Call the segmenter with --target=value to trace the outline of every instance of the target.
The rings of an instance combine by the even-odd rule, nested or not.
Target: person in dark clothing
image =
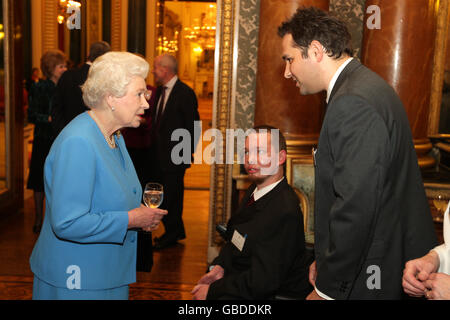
[[[418,162],[409,121],[404,107],[398,95],[388,83],[353,57],[350,34],[343,22],[318,8],[298,8],[292,17],[280,25],[278,33],[282,40],[282,57],[285,62],[284,77],[293,80],[303,96],[327,91],[327,107],[313,159],[315,167],[314,247],[315,261],[311,264],[309,278],[314,287],[307,299],[403,299],[402,272],[406,261],[423,256],[436,245],[437,240]]]
[[[51,126],[52,119],[51,114],[51,110],[53,106],[53,98],[56,86],[63,73],[67,70],[66,63],[67,59],[64,53],[58,50],[48,50],[41,58],[41,69],[45,79],[41,79],[37,83],[31,84],[29,98],[28,121],[34,124],[34,133],[33,144],[27,188],[34,190],[35,211],[36,215],[33,230],[36,234],[40,231],[42,223],[43,213],[44,191],[43,173],[44,163],[53,141],[54,137]]]
[[[158,87],[155,94],[156,104],[152,111],[152,142],[150,154],[152,160],[150,164],[152,182],[158,182],[162,184],[164,189],[164,199],[160,207],[167,210],[168,214],[162,219],[166,231],[161,237],[155,238],[155,249],[162,249],[174,245],[179,241],[186,238],[184,224],[182,218],[184,190],[184,177],[186,169],[190,167],[190,162],[175,163],[172,158],[172,151],[179,142],[171,140],[172,134],[177,130],[187,130],[191,138],[191,149],[188,158],[192,159],[192,155],[195,151],[194,130],[195,121],[199,121],[198,104],[194,90],[177,78],[178,64],[174,56],[166,54],[155,58],[152,72]]]
[[[95,42],[91,45],[87,62],[77,69],[69,70],[63,74],[56,87],[52,111],[52,126],[55,138],[67,124],[78,115],[88,110],[82,99],[82,94],[80,86],[86,81],[90,67],[96,58],[111,50],[110,46],[107,42],[102,41],[98,42]]]
[[[224,237],[227,241],[217,257],[211,262],[210,271],[201,278],[192,292],[194,299],[273,299],[281,296],[293,299],[304,299],[313,288],[308,281],[308,268],[313,259],[305,247],[303,218],[298,196],[291,186],[287,183],[284,166],[287,156],[285,139],[278,129],[267,126],[260,126],[251,131],[245,142],[245,168],[252,183],[247,191],[237,211],[228,222]]]

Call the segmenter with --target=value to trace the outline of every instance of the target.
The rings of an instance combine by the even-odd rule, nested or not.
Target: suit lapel
[[[171,91],[167,100],[167,102],[164,108],[161,120],[161,126],[163,122],[164,122],[168,114],[170,114],[170,110],[171,110],[174,104],[173,101],[175,101],[178,87],[179,85],[180,80],[178,79],[175,84]]]
[[[151,106],[151,117],[153,125],[155,125],[156,117],[156,113],[158,105],[159,100],[161,95],[162,90],[162,86],[158,86],[155,93],[155,102],[153,106]]]
[[[256,201],[251,206],[247,206],[248,201],[256,187],[254,184],[248,189],[239,207],[239,208],[230,220],[230,225],[241,224],[250,221],[254,216],[263,211],[267,208],[268,204],[275,195],[279,194],[282,189],[286,187],[287,182],[285,177],[277,186]]]

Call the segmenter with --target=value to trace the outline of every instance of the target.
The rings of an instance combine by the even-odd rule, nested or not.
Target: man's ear
[[[287,158],[287,154],[286,150],[281,150],[279,153],[279,166],[281,166],[286,162]]]
[[[325,53],[325,50],[323,46],[319,41],[315,40],[313,40],[310,45],[309,47],[310,53],[309,51],[309,55],[311,55],[311,58],[316,59],[317,62],[321,62]]]

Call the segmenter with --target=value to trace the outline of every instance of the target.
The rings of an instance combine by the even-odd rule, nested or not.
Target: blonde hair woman
[[[33,299],[128,299],[128,285],[136,280],[136,228],[142,228],[147,231],[155,230],[166,211],[141,206],[142,189],[119,130],[124,127],[137,127],[140,123],[140,117],[148,107],[145,79],[149,69],[147,62],[134,54],[122,52],[109,52],[95,60],[90,69],[88,78],[82,88],[84,101],[91,110],[79,115],[67,125],[55,140],[45,164],[45,189],[47,197],[47,211],[40,236],[33,251],[30,261],[34,276]]]

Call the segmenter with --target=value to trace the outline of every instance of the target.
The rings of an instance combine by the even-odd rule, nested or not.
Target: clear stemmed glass
[[[158,183],[153,183],[151,182],[146,184],[143,195],[143,200],[146,206],[152,208],[158,208],[161,204],[163,200],[163,187],[162,185]]]
[[[433,204],[436,209],[438,213],[438,216],[436,217],[436,221],[442,222],[444,217],[444,213],[447,207],[448,203],[449,200],[444,196],[440,194],[437,194],[433,199]]]

